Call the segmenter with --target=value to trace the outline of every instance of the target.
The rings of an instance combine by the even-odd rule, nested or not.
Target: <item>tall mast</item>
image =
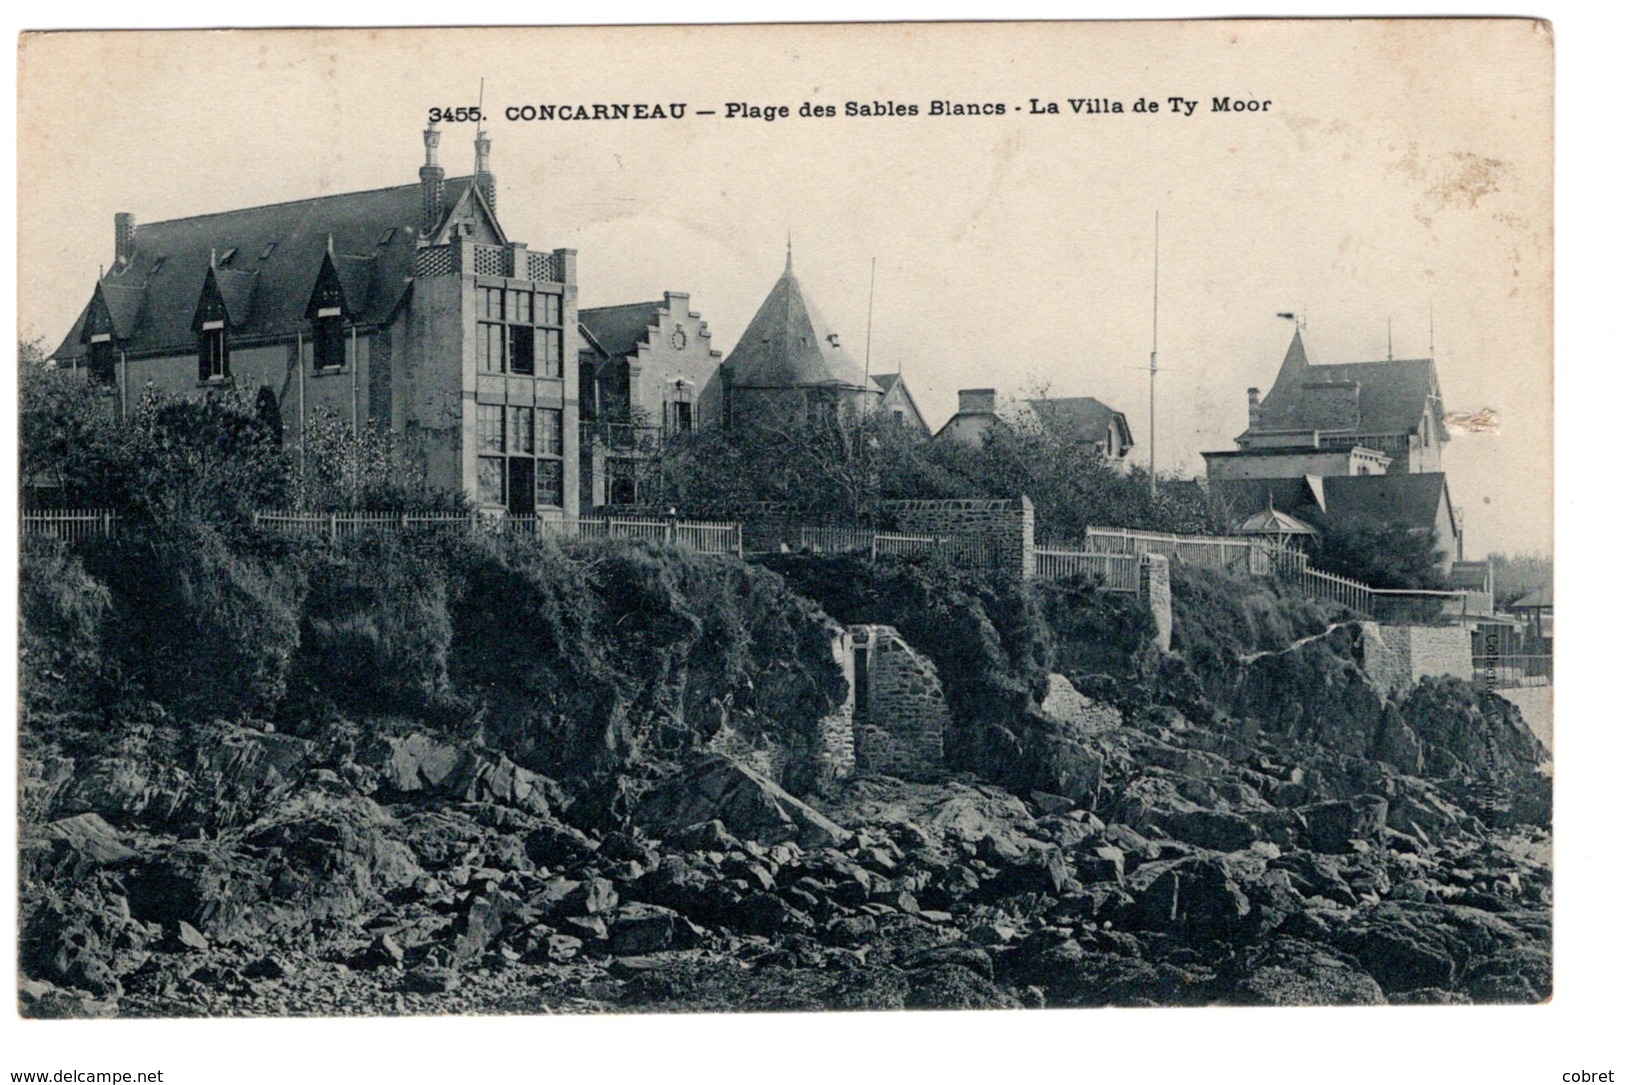
[[[1154,265],[1153,288],[1153,335],[1149,371],[1149,460],[1150,494],[1155,499],[1157,486],[1156,465],[1156,440],[1155,381],[1157,373],[1160,272],[1160,208],[1154,215]]]
[[[876,258],[872,256],[871,261],[871,279],[869,296],[865,351],[865,391],[869,383],[873,312]]]

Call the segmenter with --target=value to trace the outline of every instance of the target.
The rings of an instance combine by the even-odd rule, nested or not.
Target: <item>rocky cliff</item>
[[[1127,601],[1075,585],[1016,590],[921,566],[757,568],[636,545],[573,549],[489,541],[360,540],[302,550],[194,539],[135,539],[79,557],[48,546],[25,553],[21,1000],[26,1015],[127,1015],[1526,1001],[1550,995],[1550,848],[1541,750],[1508,704],[1450,681],[1383,696],[1363,673],[1358,626],[1247,584],[1176,575],[1173,653],[1147,649],[1148,626]],[[833,620],[887,623],[935,661],[955,716],[940,780],[829,779],[816,756],[818,723],[846,694],[829,646]],[[169,566],[136,590],[119,570],[132,552]],[[185,657],[199,635],[218,642]]]

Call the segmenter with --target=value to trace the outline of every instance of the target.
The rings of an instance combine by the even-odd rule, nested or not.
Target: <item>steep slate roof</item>
[[[1231,516],[1238,521],[1243,521],[1254,515],[1271,507],[1295,516],[1322,511],[1317,495],[1304,475],[1284,478],[1240,479],[1213,480],[1210,484],[1216,494],[1229,508]]]
[[[1114,422],[1122,427],[1124,451],[1131,447],[1133,442],[1125,416],[1093,397],[1029,399],[1028,403],[1045,429],[1073,436],[1080,440],[1105,444],[1108,440],[1110,430]]]
[[[900,378],[901,373],[888,373],[886,374],[878,374],[872,375],[871,380],[879,387],[884,395],[890,392],[894,383]]]
[[[1441,502],[1446,506],[1450,520],[1454,526],[1454,509],[1450,507],[1445,473],[1328,476],[1323,481],[1328,513],[1332,515],[1400,525],[1416,530],[1433,529],[1437,523]]]
[[[579,309],[578,320],[592,340],[612,359],[636,354],[639,345],[646,341],[650,328],[658,324],[660,310],[664,308],[664,301],[631,303],[590,309]]]
[[[827,325],[804,294],[787,255],[785,269],[723,365],[732,370],[732,385],[737,388],[780,388],[834,386],[876,392],[880,390],[831,338]]]
[[[107,273],[100,283],[129,354],[189,352],[196,347],[191,323],[215,253],[215,277],[232,318],[234,337],[286,337],[306,328],[305,310],[330,240],[352,320],[365,324],[386,323],[408,287],[422,207],[421,185],[414,183],[140,225],[135,230],[131,260]],[[88,306],[53,356],[66,360],[84,354],[81,336]],[[463,177],[445,181],[445,204],[448,218],[464,200],[473,178]]]
[[[1539,589],[1520,598],[1509,605],[1508,610],[1543,608],[1550,608],[1554,606],[1552,588],[1548,586]]]
[[[1443,425],[1443,411],[1436,369],[1432,359],[1389,360],[1339,364],[1309,365],[1300,333],[1295,333],[1273,387],[1261,402],[1261,425],[1248,432],[1317,429],[1311,420],[1305,384],[1358,382],[1358,433],[1408,433],[1416,431],[1425,412],[1432,411],[1439,440],[1449,439]]]

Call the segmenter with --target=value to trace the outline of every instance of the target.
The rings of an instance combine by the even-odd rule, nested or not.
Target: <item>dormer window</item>
[[[383,231],[378,239],[376,244],[380,246],[389,244],[396,232],[396,228],[392,227]]]
[[[342,368],[346,361],[345,335],[341,308],[331,307],[318,310],[314,328],[313,345],[314,365],[317,370]]]
[[[199,336],[198,364],[200,381],[215,382],[223,381],[229,377],[229,349],[223,320],[204,323]]]
[[[260,255],[259,259],[263,261],[270,258],[277,246],[277,242],[269,242],[263,249]]]
[[[236,255],[238,251],[238,247],[229,247],[222,252],[218,258],[217,266],[224,267],[229,265]]]

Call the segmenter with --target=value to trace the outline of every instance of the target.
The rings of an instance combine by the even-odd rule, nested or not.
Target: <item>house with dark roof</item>
[[[1069,443],[1092,445],[1103,459],[1115,463],[1122,462],[1134,445],[1125,415],[1093,397],[1046,398],[1027,400],[1027,406],[1045,431]]]
[[[432,125],[424,132],[425,160],[416,183],[138,225],[132,213],[115,215],[115,259],[52,358],[101,384],[115,410],[126,413],[147,388],[181,395],[269,394],[282,414],[285,440],[297,448],[318,413],[393,432],[399,454],[438,488],[463,491],[482,508],[525,514],[548,510],[577,513],[577,366],[565,364],[566,331],[577,327],[575,250],[536,251],[507,237],[497,217],[497,191],[486,132],[476,134],[473,175],[448,179],[437,158],[441,133]]]
[[[1448,575],[1462,551],[1462,531],[1458,513],[1452,503],[1445,474],[1439,471],[1420,474],[1388,474],[1209,479],[1210,491],[1229,512],[1231,521],[1239,525],[1270,509],[1313,524],[1329,519],[1399,525],[1416,534],[1433,533],[1438,543],[1440,570]]]
[[[872,379],[882,392],[878,407],[881,417],[889,420],[908,431],[921,437],[929,437],[931,432],[901,374],[901,372],[873,375]]]
[[[1091,448],[1107,462],[1121,465],[1134,444],[1126,416],[1093,397],[1049,397],[1029,399],[1000,406],[995,389],[964,389],[959,392],[959,411],[936,433],[938,438],[978,444],[990,431],[1013,426],[1031,426],[1065,443]]]
[[[793,270],[791,254],[787,251],[784,270],[751,320],[742,336],[701,392],[698,404],[700,424],[730,426],[781,419],[804,420],[815,418],[834,421],[865,416],[877,409],[883,391],[866,373],[861,359],[850,356],[805,292]]]
[[[691,311],[689,293],[666,292],[661,300],[579,310],[577,334],[581,429],[580,482],[583,508],[640,503],[644,470],[653,452],[667,439],[695,429],[698,392],[712,379],[722,355],[711,347],[711,331],[698,312]]]
[[[1412,474],[1442,471],[1442,446],[1449,439],[1435,365],[1432,358],[1310,365],[1299,329],[1293,337],[1271,389],[1261,400],[1257,388],[1248,388],[1248,428],[1235,439],[1236,451],[1204,453],[1210,478],[1255,478],[1300,475]]]

